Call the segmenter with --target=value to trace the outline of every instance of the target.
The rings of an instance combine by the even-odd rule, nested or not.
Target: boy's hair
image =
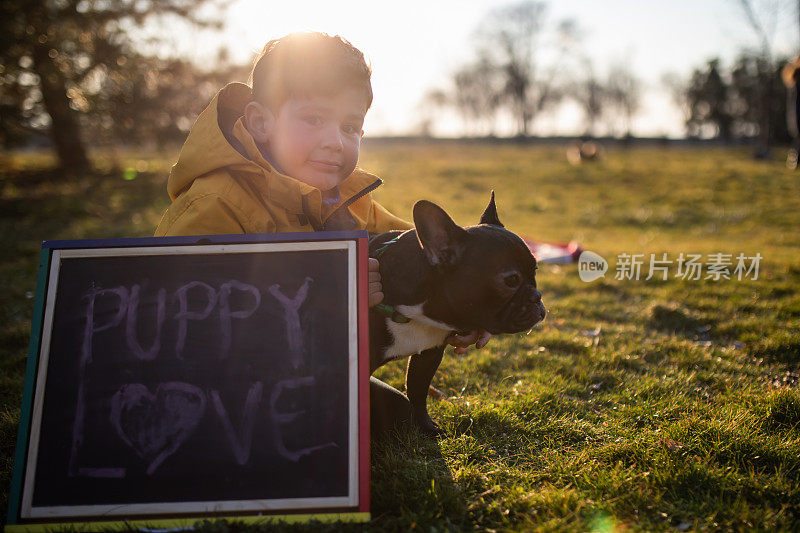
[[[267,43],[256,59],[250,75],[253,99],[276,111],[288,98],[296,96],[303,97],[315,95],[333,95],[349,88],[363,89],[367,110],[371,105],[373,97],[370,78],[372,70],[365,61],[363,53],[341,37],[317,32],[293,33]]]

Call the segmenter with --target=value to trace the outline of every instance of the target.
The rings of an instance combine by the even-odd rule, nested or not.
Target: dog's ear
[[[464,243],[467,233],[462,227],[458,226],[442,208],[426,200],[420,200],[413,206],[413,216],[418,238],[429,262],[432,266],[445,265],[453,265],[460,257],[464,248]]]
[[[499,220],[497,213],[495,201],[495,194],[493,189],[491,195],[490,201],[488,205],[481,216],[479,224],[487,224],[499,226],[504,228],[504,226]]]

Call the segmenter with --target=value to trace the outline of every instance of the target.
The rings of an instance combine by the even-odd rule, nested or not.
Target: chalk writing
[[[102,478],[108,478],[112,479],[117,478],[124,478],[126,475],[127,469],[123,468],[102,468],[82,467],[78,469],[78,474],[83,477]]]
[[[219,296],[220,320],[222,343],[220,354],[221,358],[227,357],[231,342],[231,318],[243,319],[250,317],[260,305],[261,301],[261,295],[259,289],[253,286],[235,280],[231,280],[221,286]],[[254,298],[254,305],[249,309],[231,311],[229,303],[229,298],[233,289],[234,289],[252,294]]]
[[[219,320],[221,343],[219,356],[224,359],[230,350],[232,330],[232,319],[247,319],[261,306],[261,293],[257,287],[235,280],[231,280],[222,284],[218,292],[206,283],[195,281],[185,284],[176,290],[174,297],[178,304],[178,310],[173,317],[177,322],[176,356],[181,359],[187,336],[187,321],[192,320],[205,320],[215,307],[219,306]],[[140,285],[134,284],[130,290],[123,286],[109,289],[92,289],[84,295],[88,300],[82,347],[82,360],[84,364],[91,361],[94,334],[117,326],[126,318],[125,337],[127,348],[136,357],[143,360],[153,360],[160,353],[162,328],[166,319],[166,305],[167,295],[165,289],[159,289],[157,294],[156,331],[154,341],[147,350],[143,349],[137,338],[138,311],[140,304]],[[95,302],[99,296],[114,295],[119,300],[116,312],[112,319],[101,325],[96,325]],[[293,315],[286,320],[293,320],[290,331],[295,333],[290,345],[301,351],[299,316],[296,311],[305,299],[309,278],[294,300],[285,305],[297,305],[293,310]],[[201,287],[206,293],[206,305],[202,311],[188,310],[187,291]],[[230,303],[231,295],[234,290],[250,294],[253,301],[251,306],[241,309],[232,310]]]
[[[280,454],[285,458],[296,463],[302,457],[319,450],[331,447],[338,447],[335,443],[331,442],[295,450],[291,450],[287,449],[283,441],[283,435],[280,426],[294,421],[306,411],[284,412],[279,412],[277,408],[277,403],[285,389],[293,389],[303,387],[309,387],[314,385],[315,380],[313,376],[304,377],[285,380],[278,383],[272,392],[270,400],[270,414],[274,424],[274,429],[272,433],[274,445]]]
[[[262,397],[263,385],[261,382],[256,382],[250,388],[247,395],[241,429],[239,435],[237,435],[222,402],[218,391],[214,390],[210,391],[211,399],[216,412],[222,423],[235,458],[236,462],[240,465],[246,464],[249,459],[257,408],[260,403]]]
[[[94,333],[109,329],[120,324],[126,312],[128,293],[124,286],[108,289],[98,289],[94,287],[87,292],[84,296],[88,301],[86,313],[86,322],[81,350],[81,357],[79,365],[79,383],[77,397],[77,404],[73,427],[70,458],[68,466],[68,475],[73,477],[79,474],[79,469],[77,461],[77,452],[83,442],[84,435],[85,403],[85,393],[84,375],[86,366],[92,359],[92,341]],[[95,325],[95,302],[98,297],[104,295],[114,295],[120,300],[116,315],[107,323],[97,327]]]
[[[126,505],[169,503],[164,509],[212,508],[217,502],[294,501],[335,498],[338,503],[363,492],[355,481],[363,411],[358,410],[360,354],[352,337],[364,332],[357,320],[359,271],[353,272],[353,247],[317,250],[281,245],[273,250],[263,246],[221,249],[158,247],[141,251],[68,252],[53,256],[42,304],[42,340],[37,369],[44,378],[35,382],[29,441],[36,444],[25,456],[34,461],[22,486],[33,510],[93,506],[102,514],[126,513]],[[256,511],[277,511],[284,503],[270,504]]]
[[[250,318],[262,304],[261,291],[253,285],[231,279],[220,284],[218,289],[202,281],[191,281],[180,286],[169,300],[166,288],[157,288],[154,313],[146,313],[155,323],[155,336],[148,347],[143,347],[138,334],[141,284],[104,289],[94,287],[83,295],[87,301],[81,353],[81,370],[73,435],[70,475],[98,478],[126,477],[127,468],[116,466],[94,467],[77,467],[77,451],[82,445],[86,412],[83,370],[93,357],[93,338],[98,333],[116,327],[125,327],[124,341],[131,355],[139,361],[154,361],[162,349],[162,334],[167,317],[167,300],[174,302],[176,309],[171,318],[176,326],[175,358],[183,361],[190,321],[205,321],[217,308],[220,342],[218,360],[228,357],[232,342],[232,321]],[[151,476],[167,458],[174,454],[196,429],[210,402],[223,429],[234,460],[244,466],[250,459],[258,409],[265,394],[263,381],[252,383],[248,389],[240,424],[237,431],[216,387],[206,391],[190,383],[171,381],[158,384],[154,393],[143,383],[129,383],[121,386],[111,398],[109,421],[121,440],[146,462],[146,473]],[[285,426],[298,421],[307,411],[281,411],[277,404],[286,391],[314,387],[314,376],[287,378],[275,384],[270,394],[268,423],[275,448],[282,457],[293,462],[319,450],[338,446],[333,441],[297,449],[288,449],[284,441]],[[296,370],[300,367],[305,356],[300,310],[307,298],[314,279],[307,277],[291,299],[283,293],[279,284],[269,285],[268,290],[284,311],[289,364]],[[103,304],[100,316],[96,302],[101,300]]]
[[[146,473],[151,476],[164,460],[176,451],[195,429],[205,410],[206,399],[202,391],[196,386],[181,381],[158,384],[155,394],[150,393],[146,386],[138,383],[124,385],[112,398],[111,405],[110,421],[122,440],[140,456],[148,462]]]
[[[145,360],[151,360],[155,358],[159,352],[161,347],[161,333],[163,324],[165,319],[166,297],[166,293],[165,289],[159,289],[157,300],[156,331],[155,338],[150,348],[145,351],[141,346],[137,338],[136,331],[137,318],[138,314],[140,285],[136,284],[131,288],[128,300],[128,304],[126,328],[126,341],[128,346],[137,358]]]
[[[284,306],[287,332],[287,338],[289,346],[291,360],[294,368],[298,368],[302,361],[303,353],[302,333],[300,323],[299,310],[306,298],[308,293],[309,285],[314,280],[307,276],[303,284],[291,300],[280,291],[280,286],[276,284],[269,287],[270,293]]]
[[[207,318],[217,304],[217,293],[215,289],[208,284],[198,281],[192,281],[180,287],[176,292],[175,297],[178,302],[179,310],[174,317],[178,322],[178,331],[176,345],[176,356],[182,359],[182,352],[184,348],[187,334],[187,320],[203,320]],[[205,289],[207,297],[206,306],[202,312],[192,311],[188,310],[187,292],[194,288],[201,288]]]
[[[84,330],[84,337],[82,347],[82,354],[81,363],[85,364],[91,361],[92,357],[92,341],[94,333],[110,329],[119,325],[124,317],[128,307],[128,291],[124,286],[107,289],[99,289],[93,288],[86,293],[85,297],[88,301],[86,313],[86,324]],[[119,302],[116,315],[108,322],[100,326],[95,326],[95,303],[98,296],[113,295],[118,296]]]

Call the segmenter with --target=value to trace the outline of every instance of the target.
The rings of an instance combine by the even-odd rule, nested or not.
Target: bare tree
[[[434,129],[435,117],[438,111],[449,105],[449,98],[446,92],[442,89],[434,88],[427,91],[420,100],[417,107],[419,117],[414,126],[414,130],[422,137],[428,137],[432,136]]]
[[[692,115],[692,106],[687,96],[687,88],[690,82],[687,78],[673,72],[663,74],[661,78],[661,83],[669,94],[671,100],[674,105],[680,109],[684,125],[688,124]]]
[[[482,44],[479,55],[500,72],[503,81],[502,97],[517,122],[518,133],[523,136],[528,135],[531,123],[538,113],[551,106],[561,98],[562,94],[558,87],[558,76],[563,58],[568,46],[574,25],[567,21],[558,25],[555,38],[548,42],[546,31],[546,3],[536,1],[525,1],[518,4],[498,8],[491,12],[478,31],[479,40]],[[555,48],[554,61],[545,64],[542,51],[546,48]]]
[[[473,129],[475,133],[494,133],[494,127],[503,92],[502,81],[498,68],[485,57],[480,57],[477,61],[459,68],[454,74],[452,79],[454,87],[452,103],[461,116],[467,129]]]
[[[595,129],[597,121],[601,118],[606,106],[608,93],[607,87],[600,81],[596,75],[590,59],[587,57],[583,59],[583,66],[579,71],[579,77],[573,83],[571,93],[574,99],[582,109],[585,119],[585,135],[592,138],[596,133]]]
[[[620,62],[612,65],[609,71],[606,86],[606,95],[608,102],[608,109],[615,120],[622,120],[624,135],[630,137],[632,132],[632,121],[639,109],[640,104],[641,86],[640,80],[636,77],[627,65]]]

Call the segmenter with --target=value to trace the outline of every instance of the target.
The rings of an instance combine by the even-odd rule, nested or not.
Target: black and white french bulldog
[[[370,360],[371,372],[389,361],[410,356],[406,376],[407,400],[410,404],[411,419],[425,434],[436,435],[442,432],[427,413],[427,396],[431,381],[442,359],[446,338],[454,332],[465,332],[483,329],[494,335],[528,330],[544,319],[546,312],[535,279],[536,261],[526,244],[498,220],[493,191],[491,199],[477,226],[459,227],[441,207],[422,199],[413,207],[414,229],[403,232],[396,231],[375,235],[370,242],[370,256],[379,258],[384,301],[370,310]],[[376,414],[382,411],[384,417],[394,416],[375,393],[376,383],[393,391],[403,400],[399,403],[395,400],[391,410],[402,410],[405,399],[395,390],[372,377],[373,427]]]

